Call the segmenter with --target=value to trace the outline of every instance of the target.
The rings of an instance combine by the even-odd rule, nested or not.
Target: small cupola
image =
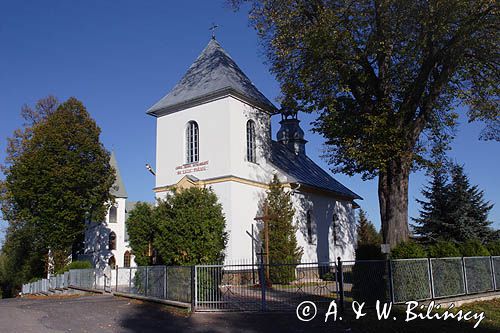
[[[299,124],[301,120],[298,120],[297,113],[288,111],[282,109],[281,113],[282,117],[280,124],[281,126],[277,133],[277,141],[285,146],[296,154],[305,154],[305,145],[308,141],[304,139],[304,132],[301,128]]]

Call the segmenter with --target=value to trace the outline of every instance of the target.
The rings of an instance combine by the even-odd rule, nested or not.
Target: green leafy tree
[[[263,212],[268,215],[264,217],[268,219],[269,257],[269,263],[288,264],[294,264],[299,262],[302,255],[302,249],[297,245],[296,234],[297,228],[293,222],[295,211],[289,193],[285,192],[277,176],[275,174],[269,185],[269,190],[263,205]],[[287,283],[295,279],[295,270],[294,266],[272,266],[270,269],[270,278],[273,283]],[[262,224],[262,229],[260,233],[260,237],[263,241],[265,247],[265,231],[264,224]]]
[[[154,217],[158,224],[158,232],[154,239],[154,247],[158,252],[163,262],[168,265],[191,265],[223,262],[227,238],[227,234],[225,230],[225,219],[221,205],[212,189],[192,187],[193,188],[174,190],[173,194],[167,196],[165,200],[159,201],[154,211]]]
[[[59,252],[58,258],[64,258],[79,251],[84,237],[85,222],[103,220],[107,209],[106,203],[113,200],[109,192],[115,178],[114,171],[109,163],[109,155],[99,140],[100,130],[81,102],[72,97],[60,105],[53,104],[42,112],[34,111],[28,114],[29,123],[24,130],[16,131],[13,138],[9,142],[7,159],[3,171],[6,177],[2,185],[2,195],[1,199],[2,211],[9,224],[6,243],[11,239],[12,252],[28,251],[27,256],[20,256],[21,262],[15,265],[22,265],[32,259],[37,260],[47,254],[50,248],[54,253]],[[56,261],[56,271],[66,263]],[[22,237],[15,236],[21,231]]]
[[[148,255],[150,244],[154,242],[154,238],[158,233],[158,222],[155,215],[155,208],[150,204],[143,202],[139,202],[129,214],[126,224],[129,237],[129,242],[134,254],[136,263],[140,266],[144,266],[152,264]]]
[[[379,232],[375,228],[375,227],[371,221],[369,221],[364,210],[360,209],[358,214],[357,233],[357,242],[358,246],[368,245],[372,245],[379,246],[382,242],[382,238]]]
[[[498,121],[500,114],[498,95],[500,43],[498,44],[500,19],[496,2],[489,0],[416,1],[398,0],[387,1],[267,0],[229,0],[237,7],[243,3],[250,3],[250,20],[261,38],[272,71],[276,76],[282,91],[282,106],[288,112],[320,112],[314,129],[326,138],[327,151],[326,156],[334,170],[349,174],[361,174],[365,178],[378,177],[378,192],[384,242],[393,246],[408,239],[408,184],[411,171],[428,164],[429,147],[435,141],[448,142],[452,136],[447,129],[455,127],[457,118],[456,105],[467,105],[470,120]]]

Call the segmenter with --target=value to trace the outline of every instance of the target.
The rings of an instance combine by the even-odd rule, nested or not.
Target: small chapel
[[[280,110],[257,89],[213,36],[208,44],[174,88],[147,110],[147,114],[156,118],[156,175],[154,191],[157,199],[162,199],[173,187],[182,188],[197,186],[211,187],[218,197],[226,218],[226,226],[229,236],[226,252],[226,261],[251,260],[258,249],[250,235],[256,233],[269,183],[276,174],[286,190],[290,192],[295,211],[296,236],[299,246],[303,249],[302,262],[332,262],[339,256],[346,260],[353,259],[356,240],[355,210],[358,206],[354,200],[362,198],[338,181],[307,156],[307,142],[297,115]],[[276,138],[272,138],[271,121],[272,116],[281,117],[280,126]]]

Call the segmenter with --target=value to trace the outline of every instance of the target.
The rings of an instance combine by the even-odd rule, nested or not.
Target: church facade
[[[109,192],[115,197],[114,202],[110,206],[104,221],[89,221],[86,226],[85,236],[84,259],[92,262],[93,266],[102,271],[108,266],[112,268],[119,267],[132,267],[136,266],[133,253],[130,247],[126,227],[126,222],[129,212],[134,208],[135,202],[128,201],[128,195],[123,181],[120,172],[115,154],[112,152],[110,159],[110,165],[115,169],[116,179]]]
[[[293,114],[281,115],[280,127],[275,140],[271,136],[271,116],[280,116],[279,111],[253,84],[216,40],[212,38],[206,47],[177,85],[146,112],[156,118],[156,185],[154,189],[157,198],[162,199],[174,187],[206,186],[213,189],[222,205],[226,219],[226,226],[229,236],[226,252],[226,261],[250,260],[259,247],[247,233],[257,233],[260,223],[256,219],[263,215],[262,208],[269,182],[276,174],[287,191],[292,191],[291,196],[295,210],[294,222],[297,227],[296,237],[299,245],[303,250],[302,262],[332,262],[339,256],[346,260],[353,259],[356,236],[355,215],[356,199],[361,199],[358,195],[337,181],[308,157],[306,153],[306,141],[297,116]]]

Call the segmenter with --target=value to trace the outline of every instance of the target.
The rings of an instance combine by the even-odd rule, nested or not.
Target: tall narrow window
[[[256,161],[256,139],[255,128],[255,124],[253,120],[249,120],[247,123],[246,129],[247,135],[247,161],[255,163]]]
[[[116,250],[116,234],[113,232],[112,231],[109,235],[108,245],[108,249],[111,250]]]
[[[186,163],[193,163],[199,161],[199,130],[198,125],[195,121],[191,121],[187,124],[186,133]]]
[[[117,207],[113,205],[110,209],[109,212],[109,223],[117,223]]]
[[[335,246],[337,243],[337,229],[338,227],[337,214],[333,214],[332,222],[333,240]]]
[[[124,267],[130,267],[131,261],[131,255],[129,251],[126,251],[124,254]]]
[[[110,269],[115,269],[116,267],[116,261],[114,256],[113,256],[109,258],[108,263],[108,265],[112,268]]]
[[[307,211],[306,219],[307,235],[308,244],[313,244],[312,229],[312,221],[311,210]]]

